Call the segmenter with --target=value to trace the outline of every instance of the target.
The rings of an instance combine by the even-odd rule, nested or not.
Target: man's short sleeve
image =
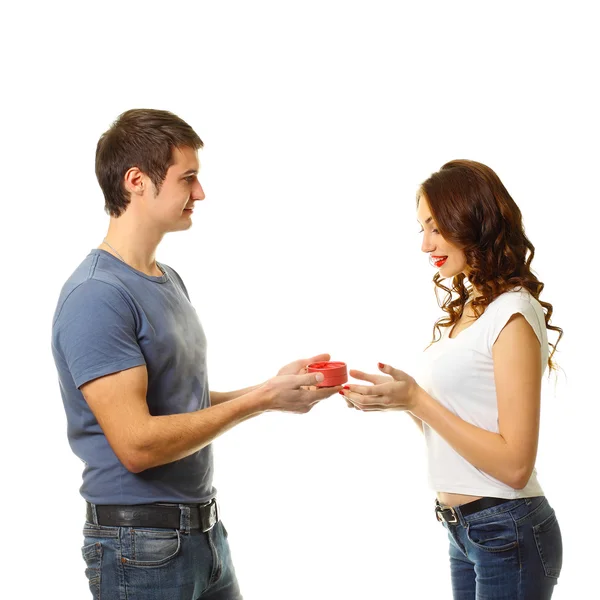
[[[77,388],[87,382],[100,377],[145,364],[145,360],[137,340],[136,329],[136,320],[133,307],[126,299],[124,293],[115,286],[101,281],[90,279],[76,287],[65,300],[56,318],[53,328],[53,342],[55,349],[64,360]]]

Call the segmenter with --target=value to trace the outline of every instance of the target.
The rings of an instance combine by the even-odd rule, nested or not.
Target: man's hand
[[[322,373],[279,375],[269,380],[258,390],[264,392],[265,402],[263,410],[271,410],[296,413],[308,413],[316,403],[333,395],[341,390],[341,386],[318,388],[314,387],[325,378]],[[301,360],[292,364],[302,364]]]
[[[299,375],[307,373],[307,365],[316,362],[328,361],[330,358],[330,354],[322,354],[310,358],[297,360],[281,368],[278,373],[277,376],[292,375]],[[220,392],[210,391],[211,406],[215,406],[233,400],[252,391],[262,387],[265,384],[259,384],[254,386],[230,392]]]
[[[372,386],[354,385],[344,386],[342,392],[349,406],[364,411],[399,410],[413,410],[416,403],[418,386],[413,378],[407,374],[390,366],[379,363],[380,370],[390,376],[370,374],[355,370],[350,370],[350,374],[353,378],[372,383]]]
[[[307,373],[307,365],[316,362],[324,362],[330,360],[330,354],[321,354],[310,358],[297,360],[281,368],[277,374],[278,376],[289,375],[299,375]]]

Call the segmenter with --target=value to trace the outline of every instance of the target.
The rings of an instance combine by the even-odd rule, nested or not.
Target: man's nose
[[[192,199],[195,201],[201,201],[205,199],[205,194],[203,189],[202,186],[198,180],[197,179],[192,189]]]

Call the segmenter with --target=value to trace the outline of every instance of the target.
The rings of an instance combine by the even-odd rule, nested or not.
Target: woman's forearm
[[[414,422],[422,433],[423,433],[423,421],[419,418],[415,416],[412,412],[408,412],[409,415]]]
[[[477,468],[513,488],[520,489],[526,485],[531,474],[532,467],[525,462],[507,443],[501,434],[488,431],[480,428],[465,421],[444,407],[420,387],[416,391],[416,404],[410,413],[432,428],[464,458]]]

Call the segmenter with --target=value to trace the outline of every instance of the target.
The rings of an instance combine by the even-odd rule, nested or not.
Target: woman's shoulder
[[[497,310],[509,309],[513,308],[518,310],[530,308],[537,312],[542,310],[541,304],[539,302],[529,291],[521,287],[517,287],[502,293],[489,303],[489,307],[493,307]]]
[[[519,287],[505,292],[501,294],[490,303],[486,311],[490,317],[490,326],[493,331],[492,339],[495,340],[512,315],[519,314],[523,315],[533,329],[541,343],[545,343],[545,318],[542,306],[538,300],[527,290]]]

